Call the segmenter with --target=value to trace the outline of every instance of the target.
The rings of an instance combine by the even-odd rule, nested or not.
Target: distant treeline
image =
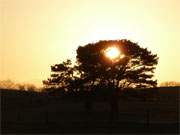
[[[180,82],[176,81],[165,81],[167,82],[163,82],[159,85],[162,86],[180,86]]]
[[[46,90],[44,88],[40,88],[33,84],[29,83],[17,83],[13,81],[8,79],[9,80],[1,80],[0,83],[0,89],[11,89],[25,91],[42,91]],[[159,84],[159,87],[177,87],[175,86],[179,87],[178,86],[180,87],[180,82],[176,81],[165,81],[167,82],[163,82]]]
[[[95,91],[83,91],[75,92],[71,91],[67,92],[63,90],[55,89],[39,92],[31,91],[14,91],[14,89],[0,89],[1,95],[5,98],[19,97],[19,96],[23,98],[24,97],[28,96],[33,97],[43,97],[53,99],[63,99],[71,101],[72,100],[87,100],[89,99],[94,100],[98,100],[103,101],[103,100],[107,101],[111,96],[112,92],[107,90],[99,89]],[[165,100],[170,101],[175,101],[180,100],[180,87],[178,86],[174,87],[161,87],[153,88],[133,89],[127,89],[122,92],[121,91],[118,95],[119,99],[126,100],[131,100],[150,101]]]
[[[39,91],[42,90],[35,85],[30,83],[17,83],[13,81],[8,79],[9,80],[1,80],[0,83],[0,89],[11,89],[25,91]]]

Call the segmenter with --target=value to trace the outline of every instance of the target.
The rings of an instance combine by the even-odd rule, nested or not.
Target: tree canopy
[[[86,90],[90,91],[98,87],[110,87],[122,89],[127,88],[156,87],[157,81],[153,79],[153,75],[155,67],[158,63],[158,58],[156,54],[154,54],[146,48],[142,48],[136,43],[131,42],[130,40],[123,39],[121,40],[105,40],[94,43],[90,43],[86,45],[78,47],[77,52],[76,60],[76,64],[72,64],[71,60],[66,60],[60,64],[56,64],[50,67],[52,72],[51,77],[44,81],[43,80],[43,84],[47,87],[51,87],[60,88],[73,91]],[[114,47],[120,52],[118,56],[114,58],[108,58],[105,53],[107,48]]]

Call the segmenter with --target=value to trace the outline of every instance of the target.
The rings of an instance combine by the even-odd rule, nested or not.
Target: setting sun
[[[110,47],[106,49],[105,52],[106,57],[111,58],[109,59],[114,59],[118,57],[119,55],[120,57],[120,53],[119,49],[118,49],[115,47]]]

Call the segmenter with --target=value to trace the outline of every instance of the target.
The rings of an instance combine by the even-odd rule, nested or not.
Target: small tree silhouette
[[[51,67],[51,71],[54,73],[52,73],[50,78],[47,79],[49,80],[44,80],[43,83],[46,88],[52,88],[50,87],[57,88],[61,88],[67,90],[69,90],[70,85],[71,81],[72,79],[73,81],[73,67],[71,67],[72,65],[71,60],[67,60],[65,61],[60,64],[56,64],[52,66]]]

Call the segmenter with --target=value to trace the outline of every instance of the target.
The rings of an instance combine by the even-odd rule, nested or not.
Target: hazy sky
[[[126,38],[139,43],[142,47],[146,47],[154,53],[157,53],[160,58],[159,63],[157,67],[155,76],[159,82],[173,80],[180,81],[180,32],[180,0],[1,0],[0,29],[1,33],[0,37],[0,80],[9,79],[19,82],[28,82],[37,84],[41,84],[42,80],[47,78],[50,74],[50,66],[54,64],[59,63],[67,58],[75,58],[76,54],[76,50],[79,45],[84,45],[89,42],[93,42],[102,39],[117,39]]]

